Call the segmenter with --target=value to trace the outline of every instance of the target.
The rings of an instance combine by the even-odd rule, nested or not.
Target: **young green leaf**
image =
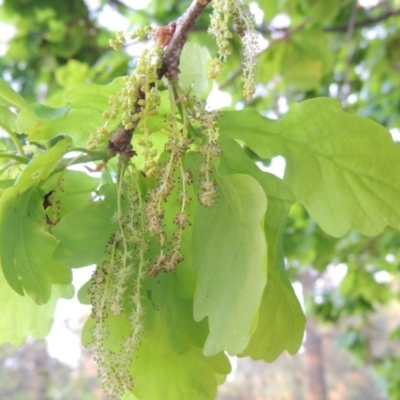
[[[263,117],[253,110],[225,112],[220,119],[220,130],[231,137],[245,142],[250,148],[262,157],[268,158],[283,154],[287,162],[285,178],[300,202],[304,204],[310,214],[325,231],[333,236],[341,237],[353,227],[367,235],[377,235],[388,225],[400,228],[400,182],[397,178],[400,174],[400,149],[394,144],[388,131],[377,123],[367,119],[344,113],[337,101],[325,98],[320,98],[306,101],[293,106],[285,117],[278,121],[273,121]]]
[[[0,78],[0,104],[2,105],[15,107],[20,109],[25,107],[28,104],[24,98],[11,88],[9,84],[7,82]]]
[[[250,176],[237,174],[218,178],[220,197],[216,205],[208,209],[200,208],[195,216],[193,227],[193,266],[198,275],[194,304],[194,315],[197,322],[205,317],[209,319],[210,332],[204,348],[204,354],[210,356],[225,350],[232,354],[238,354],[247,346],[253,325],[257,315],[261,297],[266,281],[265,271],[266,265],[266,243],[262,227],[267,204],[264,192],[256,180]]]
[[[208,332],[206,324],[194,322],[192,313],[193,305],[192,300],[185,300],[179,297],[179,287],[186,283],[180,279],[183,275],[179,274],[177,278],[171,275],[163,275],[149,283],[146,289],[146,316],[145,335],[131,368],[135,386],[134,394],[140,399],[160,399],[164,398],[173,399],[210,399],[215,397],[218,385],[230,371],[230,364],[225,354],[221,352],[208,358],[203,353],[203,344]]]
[[[32,160],[17,178],[15,185],[19,192],[22,192],[33,186],[37,185],[44,180],[47,179],[65,153],[71,142],[69,138],[64,138],[53,147],[33,158]]]
[[[112,235],[117,229],[118,225],[111,222],[116,209],[116,195],[112,186],[108,185],[104,185],[99,193],[104,196],[103,200],[93,202],[82,208],[68,214],[54,227],[53,234],[61,242],[54,255],[56,259],[68,265],[72,268],[83,267],[92,264],[101,262],[105,257],[107,250],[107,243]]]
[[[280,65],[280,72],[286,83],[293,87],[293,89],[305,91],[315,89],[319,86],[322,78],[330,69],[333,62],[333,54],[326,46],[326,44],[322,37],[317,34],[315,30],[307,30],[291,37],[288,43],[280,44],[284,48],[282,59]]]
[[[180,81],[185,86],[191,89],[189,94],[198,97],[206,97],[210,92],[212,85],[210,80],[208,79],[206,67],[211,58],[210,54],[207,48],[194,43],[187,43],[182,50],[180,68]]]
[[[69,105],[59,108],[53,108],[38,104],[33,104],[27,107],[20,112],[17,119],[17,125],[19,129],[28,135],[30,140],[38,141],[43,140],[48,140],[61,134],[70,135],[73,139],[76,146],[85,146],[90,133],[95,133],[97,128],[105,123],[102,114],[108,107],[108,98],[111,94],[115,95],[122,86],[122,78],[114,80],[111,84],[105,85],[101,85],[89,83],[78,85],[70,89],[64,94],[63,98]],[[110,122],[107,127],[111,129],[118,124],[114,121]]]
[[[53,254],[58,244],[57,240],[50,234],[44,230],[46,219],[43,207],[43,200],[42,193],[33,187],[22,192],[17,185],[6,190],[0,198],[0,235],[1,251],[0,258],[4,275],[11,287],[22,296],[26,292],[38,304],[46,303],[50,298],[52,283],[58,283],[66,284],[71,282],[71,272],[67,266],[53,259]]]
[[[72,285],[62,285],[54,284],[52,288],[52,293],[50,299],[46,304],[40,305],[35,304],[29,296],[21,296],[14,291],[7,282],[0,269],[0,302],[2,305],[2,311],[0,317],[0,344],[9,343],[16,347],[21,346],[28,336],[40,339],[44,338],[50,331],[53,321],[53,317],[57,300],[60,298],[72,298],[74,290]]]
[[[282,235],[288,211],[295,200],[294,196],[286,183],[273,175],[261,171],[244,153],[239,144],[222,134],[220,141],[222,152],[218,171],[223,174],[246,173],[255,178],[263,188],[268,199],[268,207],[264,227],[266,234],[268,246],[268,267],[267,284],[264,291],[260,308],[257,327],[252,335],[248,346],[240,356],[250,356],[255,359],[262,359],[269,362],[276,358],[282,351],[287,350],[292,354],[298,351],[302,341],[304,331],[305,319],[296,295],[285,272],[282,242]]]
[[[265,228],[268,244],[268,270],[267,285],[263,295],[259,313],[258,326],[252,335],[248,346],[240,356],[251,356],[254,360],[262,359],[270,363],[285,350],[294,355],[299,349],[302,343],[306,320],[296,295],[285,271],[284,256],[282,242],[282,238],[286,217],[290,207],[284,198],[278,198],[285,193],[285,184],[276,178],[279,191],[274,193],[274,197],[270,200],[265,221]]]
[[[292,355],[298,351],[302,343],[306,321],[298,300],[289,280],[284,270],[283,262],[280,267],[273,266],[268,273],[268,283],[263,294],[259,315],[258,326],[252,335],[248,347],[239,355],[242,357],[249,356],[256,360],[262,359],[267,362],[273,362],[285,349]],[[280,237],[273,242],[271,234],[268,238],[273,246],[281,246],[280,241]],[[277,263],[278,260],[273,260],[272,255],[268,257],[268,262],[273,262]],[[283,252],[280,252],[280,259],[283,259]]]
[[[6,107],[0,106],[0,127],[4,129],[7,132],[15,132],[16,130],[16,120],[17,116],[8,108]]]
[[[120,398],[123,400],[139,400],[132,392],[128,391]]]
[[[17,125],[20,132],[27,133],[31,141],[45,141],[62,134],[68,133],[63,127],[65,124],[65,120],[71,108],[71,105],[67,105],[66,107],[56,108],[46,106],[38,103],[34,103],[23,109],[19,114],[17,120]]]
[[[52,175],[42,186],[43,191],[49,196],[49,205],[50,209],[47,214],[51,217],[60,218],[70,213],[86,206],[92,202],[92,194],[99,185],[99,179],[94,178],[89,176],[83,172],[71,170],[63,170],[62,172]]]
[[[195,323],[192,312],[193,304],[191,299],[183,298],[180,293],[184,292],[188,283],[189,275],[194,273],[188,264],[180,266],[175,274],[161,274],[154,278],[148,278],[143,282],[142,293],[142,303],[145,308],[143,330],[143,337],[130,365],[126,365],[129,370],[134,385],[133,394],[139,399],[192,399],[207,400],[215,397],[217,387],[230,371],[229,361],[223,352],[210,357],[204,356],[202,348],[208,332],[206,322]],[[103,323],[109,334],[104,344],[106,348],[117,354],[124,350],[124,344],[131,325],[127,317],[132,305],[126,304],[125,312],[119,316],[106,318]],[[91,327],[94,321],[90,318],[83,329],[83,342],[88,346],[92,341]]]
[[[338,13],[340,9],[340,4],[342,3],[335,0],[326,0],[322,2],[315,1],[311,0],[302,0],[301,4],[306,16],[318,23],[326,22],[332,20],[333,20]]]

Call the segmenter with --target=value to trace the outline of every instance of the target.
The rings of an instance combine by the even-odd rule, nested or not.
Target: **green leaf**
[[[314,89],[318,87],[322,78],[329,70],[333,61],[333,57],[331,51],[327,48],[326,43],[323,37],[313,30],[308,30],[293,36],[288,44],[285,43],[283,55],[280,65],[280,71],[286,81],[292,85],[294,90],[300,90],[305,91]]]
[[[2,305],[2,311],[0,317],[0,344],[9,343],[16,347],[21,346],[28,336],[34,337],[38,339],[44,338],[50,331],[53,321],[53,316],[58,298],[72,298],[74,290],[72,285],[53,285],[52,292],[50,299],[46,304],[40,306],[34,303],[30,297],[18,295],[15,291],[11,289],[4,277],[0,269],[0,301]]]
[[[262,359],[267,362],[272,362],[286,349],[291,355],[297,353],[302,343],[306,321],[301,307],[288,278],[284,270],[283,262],[280,269],[273,267],[268,274],[268,283],[265,291],[263,295],[259,313],[260,316],[257,328],[252,335],[248,346],[240,356],[242,357],[249,356],[256,360]],[[274,241],[272,236],[268,235],[267,240],[275,247],[278,240]],[[279,259],[283,259],[283,251]],[[269,261],[274,262],[269,256]],[[279,237],[279,247],[281,240]]]
[[[383,283],[378,283],[374,278],[371,273],[350,262],[348,271],[340,286],[340,292],[346,297],[355,298],[360,297],[364,300],[370,303],[380,302],[384,303],[390,299],[389,286]]]
[[[70,111],[71,107],[70,105],[67,106],[63,108],[54,108],[39,104],[34,104],[31,106],[36,106],[32,108],[34,115],[38,118],[42,120],[51,120],[64,116]]]
[[[267,203],[264,192],[256,180],[250,176],[237,174],[219,178],[218,183],[220,197],[217,204],[210,209],[199,208],[193,223],[193,266],[198,275],[194,304],[194,312],[195,320],[199,321],[207,316],[209,320],[210,330],[204,349],[204,354],[209,356],[225,350],[232,354],[240,353],[247,345],[257,313],[265,283],[266,244],[262,226]]]
[[[264,225],[268,246],[268,269],[267,284],[264,291],[260,308],[257,327],[252,335],[248,346],[240,356],[250,356],[254,359],[262,359],[269,362],[275,359],[282,351],[287,350],[292,354],[296,353],[301,345],[304,331],[305,320],[303,312],[285,271],[282,244],[282,236],[287,214],[295,199],[290,189],[285,182],[271,174],[263,172],[246,156],[238,144],[224,135],[220,139],[222,153],[218,172],[224,174],[245,173],[251,175],[258,181],[263,188],[268,199],[268,207]]]
[[[125,394],[120,398],[123,400],[138,400],[138,399],[133,393],[129,392],[125,392]]]
[[[373,121],[344,113],[337,101],[325,98],[318,98],[294,105],[285,117],[278,121],[269,120],[250,109],[238,112],[225,112],[220,119],[220,131],[234,138],[244,142],[261,157],[270,158],[279,155],[285,156],[287,163],[284,179],[291,187],[299,201],[304,204],[311,217],[331,236],[341,237],[353,227],[367,235],[377,235],[388,225],[400,228],[400,182],[397,178],[400,174],[400,149],[394,144],[388,131]]]
[[[73,138],[77,146],[85,146],[90,133],[95,133],[98,126],[104,125],[105,121],[102,117],[102,113],[109,108],[108,100],[110,95],[115,96],[124,85],[124,79],[122,77],[114,80],[110,83],[106,85],[101,85],[90,83],[79,84],[70,89],[64,94],[63,99],[72,104],[72,108],[62,126]],[[107,129],[111,132],[119,123],[120,119],[117,118],[115,121],[108,121]]]
[[[117,52],[112,49],[108,51],[103,50],[102,54],[98,60],[91,67],[91,76],[93,80],[99,83],[104,83],[110,81],[110,79],[117,76],[121,76],[125,74],[127,69],[127,65],[131,60],[130,56],[124,52]]]
[[[90,305],[91,303],[89,289],[91,285],[91,281],[89,280],[81,286],[77,293],[77,297],[80,303],[83,304]]]
[[[81,267],[101,262],[107,254],[107,244],[111,236],[117,230],[117,224],[112,224],[112,218],[116,209],[116,194],[112,185],[105,185],[101,188],[100,193],[105,199],[93,202],[85,207],[79,209],[66,215],[60,221],[53,229],[53,234],[61,242],[54,255],[56,259],[68,265],[72,268]]]
[[[147,296],[145,335],[138,352],[137,356],[132,365],[132,374],[136,388],[133,392],[141,400],[152,399],[156,400],[169,399],[209,399],[215,397],[217,387],[221,380],[221,376],[225,377],[230,371],[230,364],[223,352],[210,357],[204,356],[202,347],[207,333],[206,324],[196,324],[193,320],[192,310],[193,306],[192,301],[180,299],[177,295],[181,289],[175,285],[176,278],[170,275],[164,275],[158,279],[150,282],[146,292],[151,294],[151,301]]]
[[[302,0],[301,2],[303,6],[306,15],[314,20],[318,23],[325,22],[332,20],[335,18],[340,9],[340,3],[336,0],[327,0],[323,1],[313,0]]]
[[[99,185],[99,180],[90,176],[83,172],[71,170],[65,170],[60,173],[54,174],[43,184],[42,189],[48,196],[49,209],[48,214],[51,218],[53,222],[57,219],[86,206],[93,201],[92,194]]]
[[[44,230],[46,219],[43,207],[43,193],[37,190],[36,186],[50,175],[59,160],[65,152],[70,140],[64,139],[52,148],[34,158],[21,173],[13,186],[5,190],[0,199],[0,246],[2,250],[0,256],[4,274],[11,287],[18,293],[22,295],[26,292],[38,304],[43,304],[49,300],[52,283],[69,283],[71,278],[70,270],[64,265],[53,260],[52,256],[57,244],[56,239]]]
[[[60,108],[49,107],[38,103],[34,103],[23,109],[19,114],[17,120],[17,124],[19,131],[28,134],[30,141],[39,141],[48,140],[52,138],[65,133],[63,129],[63,124],[65,124],[65,119],[71,108],[70,105]]]
[[[258,4],[260,7],[264,12],[264,21],[268,21],[272,20],[274,16],[278,13],[279,7],[279,2],[275,1],[265,0],[258,0]]]
[[[285,57],[287,44],[285,43],[278,43],[273,46],[267,51],[261,53],[259,59],[256,72],[257,82],[264,83],[268,83],[281,71],[283,67],[282,62],[282,58]]]
[[[4,180],[0,180],[0,187],[1,191],[0,193],[2,194],[4,190],[12,186],[13,186],[14,182],[16,182],[12,179],[8,179]]]
[[[23,108],[28,104],[25,99],[12,89],[8,83],[2,79],[0,77],[0,104],[8,106],[12,106],[20,109]]]
[[[258,326],[252,335],[248,346],[240,356],[251,356],[254,360],[262,359],[267,362],[272,362],[285,350],[294,355],[299,349],[302,343],[306,321],[303,312],[296,295],[285,271],[284,253],[282,243],[282,236],[288,211],[290,207],[284,198],[278,197],[285,192],[284,182],[277,183],[278,190],[274,195],[274,200],[270,200],[266,218],[265,228],[268,244],[268,272],[267,285],[263,295],[259,313]]]
[[[42,195],[33,187],[22,192],[21,188],[17,185],[6,190],[0,198],[0,236],[1,252],[0,257],[4,275],[11,287],[22,296],[26,292],[38,304],[46,303],[50,297],[52,283],[59,283],[65,284],[71,282],[71,273],[69,268],[53,259],[53,254],[58,244],[56,239],[44,229],[46,221],[42,203],[43,199]]]
[[[73,59],[69,59],[67,64],[58,67],[55,72],[55,77],[56,81],[60,86],[65,87],[70,87],[77,84],[82,82],[88,77],[90,70],[89,65],[85,63]]]
[[[31,162],[27,166],[21,173],[17,179],[15,186],[22,192],[48,178],[53,171],[57,164],[65,153],[70,144],[70,138],[64,138],[55,145],[55,146],[33,158]]]
[[[207,48],[194,43],[186,43],[183,49],[181,56],[179,81],[184,85],[191,88],[190,94],[195,96],[204,98],[208,95],[212,87],[212,82],[208,79],[206,66],[211,57]]]
[[[15,132],[16,130],[16,120],[17,116],[11,111],[7,107],[1,106],[0,107],[0,127],[4,129],[7,132]]]
[[[99,85],[90,83],[77,85],[70,89],[64,94],[63,98],[69,105],[57,109],[38,104],[33,104],[23,109],[19,114],[17,120],[17,125],[19,130],[29,135],[29,139],[33,141],[48,140],[59,135],[70,135],[73,139],[76,146],[85,146],[90,133],[96,132],[97,127],[103,125],[105,121],[102,117],[103,111],[109,108],[108,101],[108,96],[116,94],[123,85],[123,80],[120,78],[107,85]],[[113,121],[108,124],[110,131],[119,123],[117,121]]]
[[[149,278],[144,282],[142,303],[145,309],[144,333],[143,338],[129,368],[134,384],[133,394],[140,400],[186,399],[207,400],[215,397],[217,386],[230,371],[229,361],[223,352],[211,357],[207,357],[203,354],[202,347],[207,334],[207,323],[194,323],[192,311],[193,304],[191,299],[183,299],[180,295],[187,283],[187,274],[191,271],[182,272],[181,264],[176,274],[163,274],[154,279]],[[110,333],[105,346],[116,352],[123,350],[123,346],[129,327],[129,322],[125,314],[120,316],[109,318],[104,321]],[[90,329],[94,321],[89,319],[83,330],[83,340],[86,345],[91,342],[91,336]],[[187,265],[184,269],[191,267]]]

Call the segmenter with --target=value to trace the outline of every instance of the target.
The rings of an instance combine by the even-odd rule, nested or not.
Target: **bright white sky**
[[[80,336],[79,333],[81,328],[80,323],[85,320],[91,311],[91,307],[86,305],[82,305],[77,298],[75,293],[74,298],[70,300],[62,299],[58,301],[54,318],[54,322],[51,331],[47,337],[47,347],[49,354],[72,367],[76,367],[81,354]],[[83,284],[89,280],[95,267],[92,266],[73,270],[73,284],[77,291]]]

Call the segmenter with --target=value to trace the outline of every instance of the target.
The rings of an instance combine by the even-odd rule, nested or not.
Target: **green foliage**
[[[7,106],[14,106],[18,108],[24,108],[27,104],[26,100],[17,93],[2,79],[0,79],[0,94],[2,105]]]
[[[282,351],[287,350],[293,355],[298,349],[302,341],[305,321],[302,310],[285,271],[282,243],[282,237],[287,214],[295,199],[290,189],[283,181],[268,173],[263,172],[244,155],[243,151],[239,145],[225,136],[221,136],[222,157],[219,170],[224,174],[229,173],[245,173],[255,178],[262,185],[268,200],[268,205],[264,223],[265,234],[268,245],[268,265],[267,284],[264,291],[259,309],[260,316],[257,327],[251,337],[249,344],[240,356],[250,356],[255,359],[262,359],[268,362],[273,361]]]
[[[40,305],[35,304],[31,298],[27,296],[22,297],[13,290],[5,279],[1,272],[0,281],[0,298],[4,307],[0,321],[0,339],[1,343],[9,343],[17,347],[23,344],[27,336],[31,336],[37,338],[43,338],[50,332],[53,321],[53,317],[57,300],[60,298],[71,298],[73,295],[73,289],[72,285],[63,285],[55,284],[50,298],[46,304]]]
[[[220,119],[220,130],[234,138],[242,141],[262,157],[269,158],[282,154],[287,160],[285,179],[300,202],[304,204],[310,214],[328,234],[338,237],[342,236],[354,227],[366,235],[378,235],[388,224],[400,228],[400,219],[397,211],[400,207],[398,194],[399,188],[396,177],[400,172],[395,169],[396,161],[400,155],[398,147],[394,145],[389,133],[381,126],[372,121],[344,113],[336,101],[329,99],[315,99],[293,106],[287,115],[278,122],[264,118],[251,109],[240,112],[228,112]]]
[[[122,87],[122,80],[118,79],[107,85],[99,85],[91,83],[79,85],[66,91],[62,98],[68,105],[60,108],[54,108],[39,104],[31,104],[23,109],[18,115],[17,120],[17,124],[20,131],[29,135],[29,139],[35,141],[43,141],[51,139],[61,134],[67,134],[73,139],[76,146],[85,146],[87,141],[88,133],[94,132],[103,123],[102,113],[107,107],[108,96],[115,93]]]
[[[112,188],[109,185],[101,187],[98,194],[105,197],[99,201],[90,201],[90,204],[80,207],[65,215],[57,224],[53,230],[53,234],[61,242],[54,254],[55,258],[73,268],[81,267],[101,262],[106,255],[106,246],[109,239],[113,233],[115,233],[116,227],[110,223],[116,207],[116,198]],[[85,197],[88,197],[86,190]]]
[[[53,259],[53,254],[58,245],[57,241],[52,235],[45,231],[46,218],[43,208],[43,196],[36,186],[48,177],[69,144],[68,140],[64,139],[48,151],[35,158],[24,170],[19,176],[14,185],[4,191],[0,199],[0,210],[1,220],[0,239],[4,246],[0,256],[4,275],[13,289],[22,296],[25,292],[31,296],[37,304],[46,303],[50,297],[52,283],[70,283],[71,276],[69,268]]]
[[[53,259],[53,254],[58,244],[56,239],[44,230],[45,216],[42,206],[42,197],[32,188],[20,193],[13,187],[5,191],[1,198],[1,226],[0,239],[4,246],[1,255],[1,263],[6,278],[12,288],[22,296],[25,292],[32,297],[37,304],[46,303],[50,297],[52,283],[69,283],[71,279],[70,269]]]
[[[193,247],[193,267],[198,276],[194,302],[194,318],[198,321],[207,316],[209,321],[210,333],[204,348],[204,353],[210,356],[224,350],[233,355],[241,352],[246,346],[256,319],[262,293],[265,285],[266,256],[266,245],[262,227],[267,202],[263,190],[254,178],[239,173],[217,179],[220,195],[218,204],[210,209],[200,209],[194,218]],[[229,280],[229,286],[222,285]]]
[[[189,299],[182,299],[178,292],[182,290],[179,286],[187,284],[187,279],[179,273],[177,277],[163,275],[155,281],[146,286],[146,312],[145,329],[152,333],[144,338],[137,354],[137,361],[132,363],[132,376],[140,378],[135,383],[134,394],[139,398],[161,398],[165,397],[207,399],[215,397],[217,385],[222,382],[230,371],[230,363],[222,352],[212,356],[208,356],[203,353],[204,340],[208,332],[207,325],[195,323],[192,316],[193,304]],[[157,385],[153,384],[155,378]],[[172,371],[174,376],[170,376]]]
[[[294,90],[306,91],[318,88],[323,77],[330,71],[333,61],[332,55],[321,37],[317,35],[317,30],[310,29],[299,34],[293,37],[289,44],[282,44],[279,46],[283,47],[283,55],[280,61],[280,71],[282,75],[290,84]]]
[[[190,93],[194,96],[204,98],[209,94],[212,85],[211,81],[207,79],[207,74],[206,67],[211,59],[209,52],[205,47],[197,45],[193,43],[188,43],[184,48],[182,52],[182,61],[180,64],[180,72],[181,70],[180,78],[181,84],[190,87]]]
[[[226,354],[273,362],[284,350],[294,355],[302,345],[305,317],[290,281],[294,264],[323,273],[330,262],[347,263],[347,273],[337,293],[324,293],[313,311],[330,322],[357,312],[365,316],[377,303],[388,304],[393,295],[389,284],[378,282],[374,274],[382,270],[394,275],[400,271],[383,260],[387,254],[398,254],[400,152],[386,128],[369,119],[353,114],[347,97],[339,98],[350,109],[344,110],[338,100],[320,96],[332,92],[331,77],[340,74],[337,91],[344,96],[349,85],[358,100],[380,92],[382,81],[392,90],[397,74],[396,36],[390,34],[384,44],[373,41],[369,49],[347,43],[347,53],[323,34],[340,33],[340,25],[350,20],[350,2],[301,0],[295,1],[259,2],[272,35],[275,28],[270,20],[279,13],[289,13],[298,30],[279,30],[268,49],[260,53],[259,82],[256,94],[241,111],[234,109],[217,113],[207,111],[204,102],[214,83],[209,74],[227,86],[235,101],[241,97],[239,85],[232,81],[237,74],[222,63],[229,56],[233,66],[239,66],[238,41],[221,15],[222,3],[215,0],[211,26],[222,59],[214,58],[215,50],[200,32],[182,51],[178,79],[159,79],[162,50],[156,45],[134,60],[136,69],[127,76],[129,56],[104,50],[109,35],[92,23],[84,1],[65,3],[5,0],[0,16],[13,16],[18,29],[0,66],[18,84],[20,95],[5,80],[0,79],[0,125],[7,137],[0,137],[0,258],[1,264],[0,297],[6,308],[0,319],[0,341],[20,345],[26,336],[44,337],[49,330],[56,300],[72,296],[71,270],[96,263],[95,275],[79,291],[80,302],[92,305],[92,313],[83,329],[83,342],[95,351],[104,388],[109,394],[138,399],[211,399],[231,369]],[[232,2],[231,15],[245,45],[244,83],[246,96],[250,97],[255,83],[253,58],[256,52],[254,28],[265,34],[265,27],[254,26],[241,2]],[[155,21],[173,21],[185,8],[174,0],[162,6],[153,0],[148,9]],[[398,121],[377,102],[360,108],[360,114],[376,116],[390,127]],[[264,171],[267,161],[281,155],[287,163],[283,179]],[[273,110],[280,115],[279,100],[286,99],[290,110],[279,120],[264,117]],[[362,335],[353,327],[346,345],[359,349]],[[389,225],[395,229],[385,231],[385,247],[362,235],[380,235]],[[356,71],[363,69],[380,77],[363,81]],[[45,101],[35,99],[41,83],[48,89]],[[145,12],[130,16],[135,25],[143,24]],[[388,96],[384,103],[393,111],[399,101]],[[87,173],[93,167],[93,161],[102,178],[91,178]],[[37,64],[46,65],[37,79],[31,80]],[[366,268],[360,260],[366,253],[374,263]],[[118,32],[116,47],[129,46]],[[126,15],[126,6],[118,4]]]

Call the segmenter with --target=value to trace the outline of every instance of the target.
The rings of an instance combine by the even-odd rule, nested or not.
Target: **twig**
[[[158,72],[160,78],[165,75],[170,75],[177,74],[179,65],[181,52],[190,32],[194,27],[196,22],[205,8],[212,0],[194,0],[184,14],[180,17],[176,23],[176,30],[170,42],[163,55],[163,65]]]
[[[162,66],[158,69],[157,74],[159,79],[165,76],[170,79],[175,78],[179,72],[179,68],[180,58],[183,47],[187,40],[189,34],[193,29],[196,22],[204,10],[211,0],[193,0],[191,4],[183,15],[176,21],[171,23],[170,26],[174,26],[174,32],[164,52],[162,59]],[[132,129],[128,130],[121,124],[112,132],[108,148],[113,154],[120,154],[121,158],[130,159],[135,153],[131,144],[133,133],[139,122],[138,120]],[[140,100],[145,99],[145,93],[138,88],[136,103],[134,109],[134,114],[139,113],[142,108]]]
[[[397,15],[400,15],[400,9],[396,9],[383,14],[382,15],[375,18],[368,19],[354,23],[354,29],[356,29],[369,26],[385,20]],[[344,25],[329,27],[324,28],[325,31],[330,32],[346,33],[348,29],[348,24]]]
[[[354,25],[354,29],[357,29],[373,25],[379,22],[384,21],[394,16],[400,15],[400,9],[394,9],[374,18],[370,18],[360,21],[356,22]],[[256,28],[258,32],[263,34],[282,33],[286,33],[288,30],[288,28],[271,28],[268,26],[261,26]],[[341,25],[329,27],[324,27],[323,31],[327,32],[340,33],[347,33],[348,29],[348,24],[344,24],[346,25]],[[197,29],[202,29],[202,26]],[[204,31],[207,28],[203,27]]]
[[[269,43],[268,47],[258,53],[255,57],[259,57],[260,56],[264,53],[268,51],[274,46],[280,42],[288,39],[293,35],[304,28],[309,21],[308,17],[306,20],[305,20],[300,24],[294,28],[290,30],[287,30],[283,36],[279,38],[273,40]],[[222,90],[228,86],[241,74],[243,67],[241,66],[235,70],[228,78],[227,80],[220,85],[219,86],[219,90]]]

